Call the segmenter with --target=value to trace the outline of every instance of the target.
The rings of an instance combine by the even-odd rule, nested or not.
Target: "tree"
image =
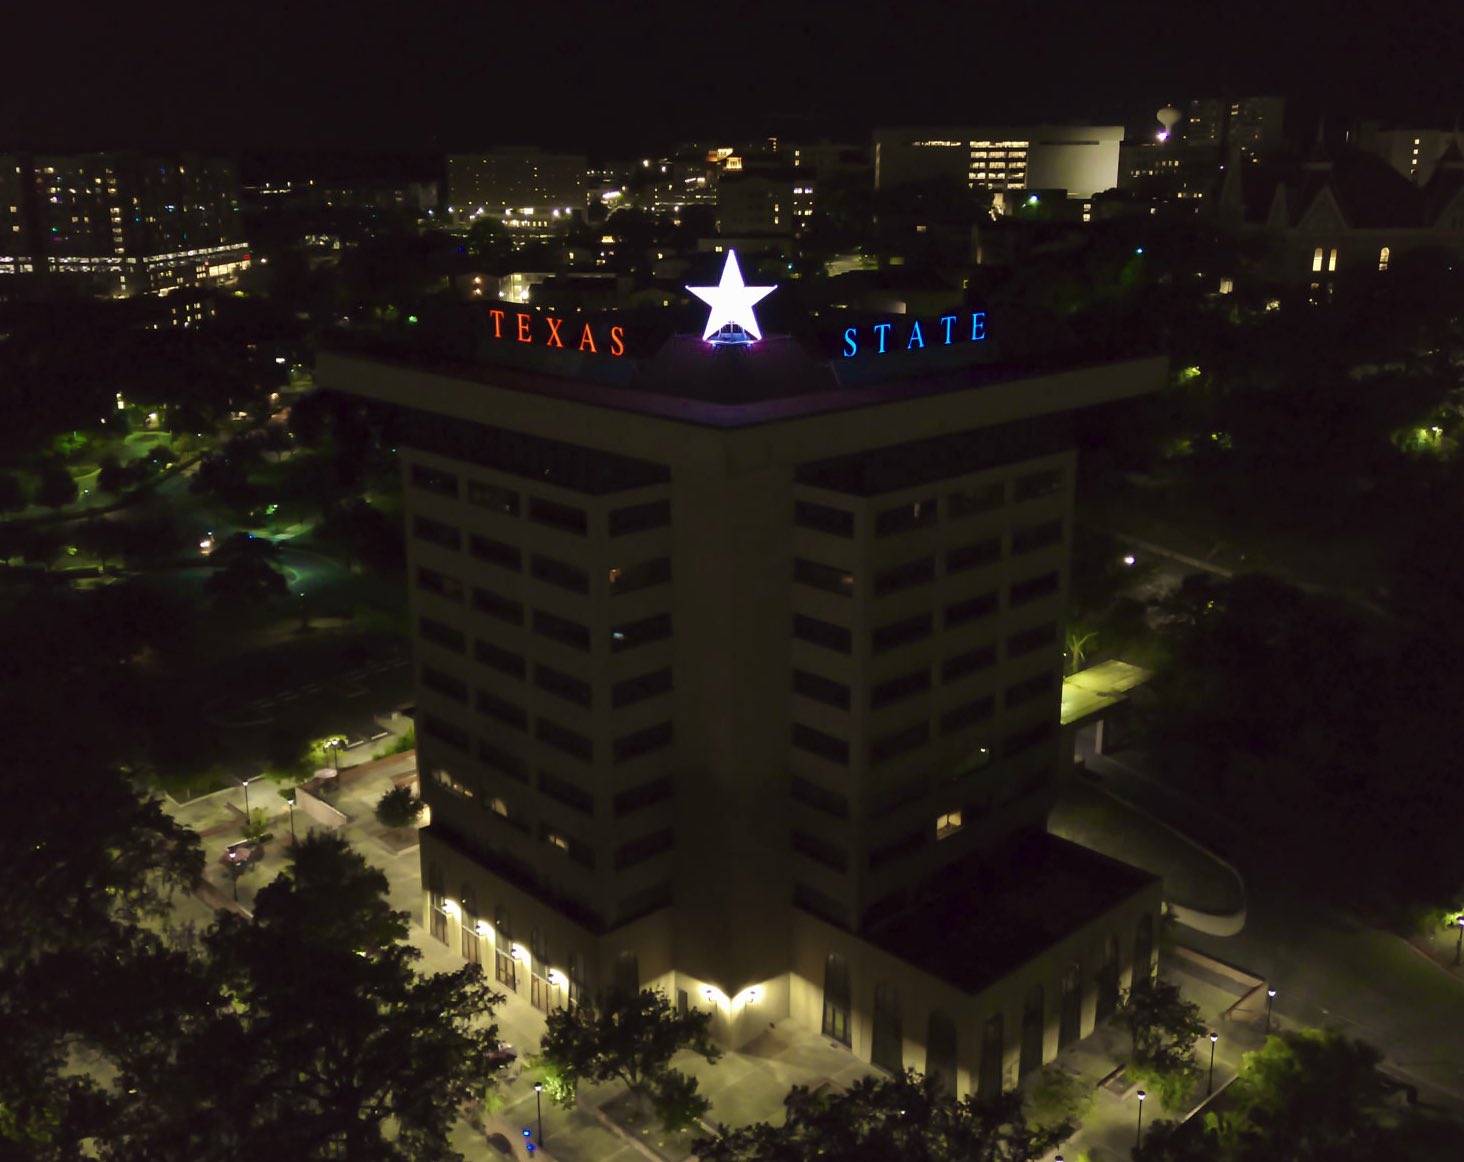
[[[409,1162],[456,1158],[447,1141],[463,1102],[481,1095],[492,1071],[486,1063],[498,1036],[491,1014],[502,998],[490,990],[478,966],[420,977],[415,966],[421,955],[408,941],[408,916],[389,907],[387,878],[336,836],[311,836],[294,847],[290,868],[256,895],[253,923],[226,913],[203,938],[208,971],[216,996],[180,1021],[177,1037],[147,1044],[122,1058],[121,1088],[136,1091],[106,1148],[106,1159],[227,1160],[263,1151],[304,1162],[337,1157]]]
[[[582,1079],[597,1082],[620,1081],[640,1104],[654,1110],[668,1129],[680,1128],[705,1112],[710,1103],[696,1092],[696,1081],[669,1067],[673,1055],[684,1049],[715,1063],[722,1051],[709,1038],[710,1013],[693,1010],[677,1014],[661,991],[645,988],[635,994],[613,989],[596,998],[550,1014],[541,1047],[541,1058],[572,1086]]]
[[[115,455],[110,454],[101,458],[97,482],[98,490],[112,494],[119,493],[131,483],[135,474],[130,468],[121,464]]]
[[[913,1162],[1028,1162],[1044,1156],[1072,1132],[1070,1123],[1038,1130],[1026,1122],[1021,1093],[1012,1090],[987,1100],[970,1095],[954,1102],[939,1080],[908,1070],[892,1077],[863,1078],[841,1093],[822,1093],[796,1085],[785,1098],[786,1119],[782,1125],[760,1123],[736,1129],[720,1126],[715,1137],[695,1142],[694,1151],[706,1162],[793,1162],[804,1159],[826,1159],[842,1162],[880,1162],[896,1158]]]
[[[400,786],[388,789],[380,798],[375,809],[375,816],[379,823],[388,828],[406,828],[414,825],[421,814],[424,806],[421,800],[414,795],[409,786]]]
[[[13,473],[5,472],[0,472],[0,512],[16,512],[26,507],[27,502],[26,493],[18,476]]]
[[[285,596],[288,592],[288,585],[283,574],[269,561],[254,557],[237,557],[207,578],[204,588],[209,595],[222,603],[261,603],[273,598]]]
[[[1132,1045],[1131,1073],[1159,1089],[1161,1098],[1169,1105],[1182,1098],[1198,1077],[1199,1069],[1193,1053],[1196,1040],[1208,1030],[1196,1004],[1184,1000],[1178,986],[1161,979],[1138,980],[1123,996],[1118,1011],[1119,1018],[1130,1032]]]
[[[1202,1159],[1224,1162],[1265,1162],[1282,1157],[1291,1162],[1370,1162],[1375,1159],[1441,1158],[1457,1153],[1457,1128],[1400,1109],[1389,1097],[1390,1087],[1377,1069],[1382,1057],[1374,1047],[1333,1030],[1303,1029],[1270,1036],[1261,1048],[1245,1055],[1235,1082],[1227,1089],[1225,1111],[1206,1113],[1202,1124],[1154,1123],[1135,1157],[1143,1162],[1198,1162]]]
[[[56,463],[49,463],[42,468],[35,497],[37,502],[47,507],[58,509],[74,502],[78,496],[78,488],[74,479],[64,465]]]

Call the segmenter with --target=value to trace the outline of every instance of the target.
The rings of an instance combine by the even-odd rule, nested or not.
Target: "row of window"
[[[674,741],[671,722],[662,722],[615,738],[611,744],[611,763],[619,764],[665,748]],[[591,738],[548,718],[537,715],[533,718],[532,736],[539,741],[586,763],[594,763],[594,744]],[[475,692],[474,706],[480,715],[495,723],[526,734],[530,733],[529,715],[524,708],[495,694],[480,689]],[[424,733],[446,743],[467,755],[473,753],[467,732],[453,724],[427,714],[424,718]],[[480,742],[479,758],[519,779],[523,779],[522,764],[490,743]],[[445,675],[424,666],[424,686],[433,690]],[[448,695],[468,706],[466,687],[451,690]]]
[[[876,654],[900,647],[929,636],[936,630],[933,613],[926,612],[909,616],[874,628],[870,634],[870,650]],[[850,628],[803,614],[793,614],[792,634],[796,638],[835,652],[850,654],[853,648],[853,634]],[[994,590],[948,604],[944,610],[943,626],[948,630],[994,614],[999,606],[998,592]],[[1015,609],[1056,593],[1059,588],[1059,573],[1053,571],[1015,583],[1008,587],[1008,608]]]
[[[624,567],[610,567],[607,572],[607,589],[611,596],[623,595],[669,582],[671,578],[671,561],[662,556]],[[529,557],[529,572],[533,578],[577,594],[588,594],[590,590],[590,575],[584,568],[536,553]],[[477,534],[468,536],[468,551],[475,558],[514,572],[523,572],[523,553],[518,547]],[[452,551],[461,551],[463,537],[456,527],[418,514],[413,520],[413,533],[418,539]]]
[[[885,537],[935,525],[939,518],[937,495],[933,495],[880,510],[874,514],[874,536]],[[1008,503],[1007,481],[995,481],[946,494],[946,515],[949,521],[998,510]],[[798,500],[794,507],[794,521],[798,526],[846,538],[854,537],[855,520],[852,512],[816,502]],[[1013,479],[1010,496],[1011,503],[1022,503],[1054,494],[1062,489],[1063,473],[1062,468],[1050,468],[1026,474]]]
[[[523,516],[532,521],[582,536],[589,533],[590,517],[585,509],[530,494],[526,499],[518,490],[473,479],[467,479],[465,490],[460,494],[459,479],[454,473],[420,464],[412,464],[409,476],[412,485],[424,491],[456,499],[461,495],[468,503],[492,512],[516,517]],[[670,525],[670,501],[660,500],[610,510],[607,529],[612,537]]]
[[[611,809],[614,817],[620,819],[670,800],[674,793],[674,785],[669,777],[661,776],[616,793],[611,800]],[[544,796],[587,817],[593,817],[596,803],[594,794],[580,785],[541,769],[537,775],[537,787]],[[471,776],[437,767],[431,770],[430,782],[455,796],[470,801],[480,798],[479,790]],[[503,818],[516,819],[502,798],[487,797],[483,806]],[[515,778],[523,774],[519,766]]]

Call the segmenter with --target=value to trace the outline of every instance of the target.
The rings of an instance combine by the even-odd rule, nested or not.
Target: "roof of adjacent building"
[[[865,938],[889,952],[969,993],[980,992],[1056,943],[1160,881],[1156,876],[1046,833],[1032,833],[987,861],[975,856],[942,870],[941,882],[948,886],[941,894],[865,931]]]

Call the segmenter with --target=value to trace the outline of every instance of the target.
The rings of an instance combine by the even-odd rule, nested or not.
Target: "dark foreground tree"
[[[703,1162],[801,1162],[806,1159],[854,1162],[1024,1162],[1042,1157],[1073,1132],[1069,1124],[1037,1130],[1026,1123],[1022,1094],[1013,1090],[987,1100],[971,1096],[953,1102],[939,1080],[908,1070],[893,1077],[864,1078],[842,1092],[822,1093],[797,1085],[785,1097],[786,1119],[782,1126],[763,1122],[737,1129],[720,1127],[716,1137],[696,1142],[694,1149]]]
[[[550,1014],[539,1057],[562,1083],[567,1097],[579,1081],[621,1081],[640,1104],[653,1110],[668,1130],[685,1128],[706,1112],[709,1102],[696,1091],[696,1081],[669,1066],[673,1056],[684,1048],[714,1063],[722,1053],[707,1034],[711,1014],[694,1010],[678,1014],[659,990],[645,989],[633,994],[614,990]]]
[[[106,1149],[106,1158],[211,1161],[262,1155],[303,1160],[338,1158],[423,1162],[455,1158],[447,1138],[464,1102],[481,1095],[491,1075],[488,1055],[498,1039],[492,1009],[502,998],[490,990],[477,966],[430,976],[417,975],[418,951],[407,942],[408,916],[389,907],[387,878],[334,836],[304,839],[293,851],[291,868],[257,894],[253,923],[225,914],[204,938],[206,970],[216,990],[211,1001],[180,1018],[178,1036],[145,1045],[122,1058],[122,1089],[135,1093]]]
[[[393,787],[382,794],[375,808],[375,815],[378,822],[389,828],[405,828],[415,824],[423,809],[422,801],[413,794],[409,786]]]

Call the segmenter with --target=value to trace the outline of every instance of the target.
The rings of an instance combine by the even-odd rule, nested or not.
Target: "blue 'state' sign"
[[[899,317],[891,321],[844,328],[842,335],[842,356],[849,359],[863,355],[881,355],[896,351],[913,351],[962,343],[986,341],[987,335],[987,316],[984,310],[967,313],[942,315],[937,318],[907,320]]]

